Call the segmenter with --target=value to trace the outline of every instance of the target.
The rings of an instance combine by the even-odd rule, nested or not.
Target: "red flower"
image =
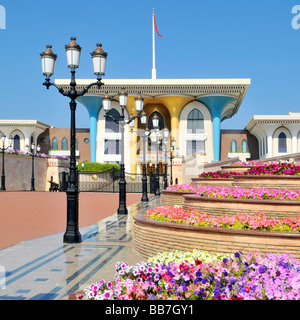
[[[195,261],[196,265],[201,265],[202,263],[203,262],[197,259]]]
[[[167,281],[170,281],[171,277],[166,273],[161,276]]]

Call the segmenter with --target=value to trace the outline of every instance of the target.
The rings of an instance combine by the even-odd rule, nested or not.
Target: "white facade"
[[[30,149],[31,143],[35,143],[35,149],[37,145],[37,140],[38,136],[42,133],[48,128],[50,128],[50,126],[36,120],[0,120],[0,138],[3,134],[6,136],[5,143],[5,147],[9,147],[9,138],[12,137],[13,141],[12,148],[20,150],[25,152],[29,151],[26,147],[27,145]]]
[[[289,115],[264,115],[266,116],[255,115],[246,126],[246,129],[257,138],[259,145],[259,158],[261,159],[279,156],[300,152],[300,113],[295,113],[289,112]]]

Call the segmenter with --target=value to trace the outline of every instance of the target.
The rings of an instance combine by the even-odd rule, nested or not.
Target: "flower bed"
[[[129,266],[128,263],[120,262],[116,264],[116,276],[115,283],[102,281],[91,285],[79,299],[90,300],[173,300],[295,300],[300,299],[300,263],[291,256],[284,254],[277,255],[270,253],[264,256],[257,253],[252,253],[245,255],[241,252],[236,252],[233,257],[213,260],[208,263],[195,258],[194,263],[173,261],[169,263],[140,262],[134,266]]]
[[[231,198],[242,199],[265,200],[287,200],[300,201],[300,190],[275,189],[259,188],[244,189],[235,186],[231,187],[213,186],[205,186],[186,184],[180,185],[172,185],[167,187],[166,191],[189,192],[199,196],[213,198]]]
[[[212,254],[206,251],[203,251],[195,249],[191,252],[181,252],[177,250],[174,252],[165,252],[159,253],[155,256],[148,259],[148,262],[159,263],[157,264],[166,263],[170,263],[175,262],[182,263],[186,261],[192,264],[195,264],[195,260],[200,260],[204,263],[208,263],[216,259],[221,260],[225,259],[223,258],[228,258],[233,257],[233,255],[223,254]]]
[[[265,161],[267,162],[254,160],[246,161],[242,161],[238,160],[240,161],[233,162],[228,165],[231,166],[235,166],[262,166],[272,164],[287,163],[287,161]]]
[[[263,175],[272,176],[274,175],[279,176],[300,176],[300,166],[295,165],[295,163],[283,162],[270,162],[268,163],[262,163],[258,165],[254,165],[230,166],[224,166],[221,170],[214,172],[205,172],[199,175],[199,178],[208,179],[228,179],[242,176],[246,175],[247,176],[259,176]],[[234,171],[231,169],[234,167]]]
[[[205,172],[199,175],[199,178],[212,179],[231,179],[235,176],[238,175],[242,175],[242,173],[240,172],[231,171],[227,172],[219,171],[215,171],[217,172]]]
[[[257,224],[257,229],[250,230],[249,228],[241,229],[241,222],[238,220],[231,221],[238,221],[229,228],[217,226],[215,227],[209,225],[207,221],[199,221],[202,226],[196,225],[153,220],[139,215],[134,218],[133,240],[134,250],[147,259],[163,251],[172,251],[176,250],[185,251],[191,251],[194,249],[203,250],[212,253],[232,254],[236,251],[241,250],[246,253],[252,250],[256,250],[261,253],[269,252],[293,254],[297,259],[300,258],[300,236],[299,232],[283,232],[292,227],[287,224],[281,226],[277,225],[272,226],[278,232],[262,231],[258,229],[263,227],[263,223],[267,220],[256,217],[252,219],[252,225]],[[293,228],[296,229],[296,221]],[[229,222],[231,217],[226,218]],[[224,223],[218,220],[219,224]],[[240,227],[238,230],[233,227]]]
[[[244,173],[246,175],[300,175],[300,166],[295,165],[295,163],[284,162],[280,162],[278,163],[274,163],[268,164],[261,166],[254,166]]]
[[[162,191],[162,205],[178,205],[183,206],[185,210],[190,207],[215,216],[230,215],[235,215],[241,213],[245,213],[253,215],[259,212],[264,212],[269,218],[280,219],[291,217],[297,217],[300,213],[300,207],[298,202],[300,199],[300,190],[276,189],[258,188],[244,189],[236,186],[230,187],[193,185],[187,184],[181,185],[169,186],[166,191]]]
[[[146,211],[145,215],[148,219],[164,222],[174,223],[206,227],[215,227],[235,229],[281,232],[291,232],[300,233],[300,218],[272,219],[266,218],[265,214],[260,212],[252,216],[245,214],[239,214],[235,216],[230,216],[212,217],[195,209],[184,210],[182,207],[175,207],[170,206],[166,207],[157,207]]]
[[[9,148],[4,152],[11,155],[29,156],[31,157],[33,155],[34,157],[50,159],[67,160],[69,160],[69,157],[67,156],[49,155],[44,154],[46,153],[39,153],[25,152],[21,150],[15,149],[11,149]]]

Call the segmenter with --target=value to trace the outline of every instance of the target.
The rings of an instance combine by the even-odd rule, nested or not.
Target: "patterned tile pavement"
[[[83,241],[79,244],[63,244],[63,233],[56,234],[22,242],[10,247],[0,250],[0,300],[62,300],[74,293],[90,286],[91,283],[102,280],[114,280],[116,261],[126,261],[132,265],[144,259],[132,250],[132,229],[133,217],[139,212],[143,212],[152,207],[159,206],[160,202],[159,197],[150,197],[148,203],[140,202],[128,207],[128,216],[122,216],[115,214],[106,218],[91,226],[80,228]]]

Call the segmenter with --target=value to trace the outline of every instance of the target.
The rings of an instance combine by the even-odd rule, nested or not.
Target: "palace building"
[[[111,113],[118,118],[121,112],[121,108],[118,102],[118,94],[123,88],[128,95],[128,99],[125,114],[126,119],[135,114],[135,98],[139,92],[144,97],[144,110],[147,115],[147,128],[152,130],[152,120],[155,114],[159,119],[159,126],[161,130],[167,127],[171,137],[176,140],[176,146],[181,156],[199,153],[206,154],[206,162],[217,161],[221,159],[221,122],[230,118],[237,113],[250,85],[250,79],[118,79],[103,80],[104,84],[99,90],[96,86],[91,88],[88,95],[78,98],[78,101],[88,109],[90,124],[90,158],[92,162],[120,162],[121,158],[120,152],[121,134],[118,125],[109,119],[104,117],[105,113],[102,107],[102,98],[106,93],[113,99]],[[125,128],[125,167],[133,173],[140,172],[142,149],[139,136],[135,133],[131,133],[129,124]],[[148,163],[155,161],[155,151],[150,146],[150,139],[147,150]],[[59,86],[68,89],[70,80],[59,79],[54,82]],[[75,80],[79,90],[89,84],[92,80]],[[138,119],[135,123],[134,132],[142,128],[141,123]],[[160,160],[163,157],[160,152]]]

